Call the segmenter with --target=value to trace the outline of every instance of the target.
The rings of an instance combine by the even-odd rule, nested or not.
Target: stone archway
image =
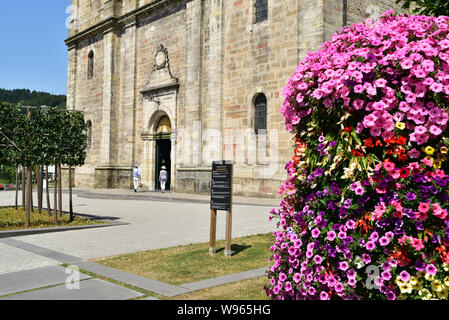
[[[178,79],[172,76],[168,56],[168,51],[161,45],[159,45],[155,55],[155,63],[149,81],[142,91],[143,103],[143,119],[147,122],[141,135],[144,142],[142,175],[144,185],[151,190],[156,190],[160,188],[157,177],[162,166],[162,157],[165,157],[166,164],[169,164],[170,182],[168,186],[174,187],[176,178],[175,166],[176,162],[176,127],[177,105],[177,98],[179,86]]]

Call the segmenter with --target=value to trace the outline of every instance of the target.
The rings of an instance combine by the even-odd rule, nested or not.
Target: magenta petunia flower
[[[329,296],[328,293],[327,293],[323,291],[320,293],[320,299],[323,300],[329,300]]]
[[[327,233],[327,238],[329,241],[333,241],[336,237],[336,235],[335,231],[332,230]]]
[[[322,262],[322,257],[318,255],[316,255],[313,260],[315,260],[313,261],[317,264],[321,264]]]
[[[425,269],[428,274],[432,275],[436,275],[437,271],[437,268],[432,264],[430,264],[426,266],[426,269]]]
[[[410,275],[407,271],[406,272],[405,270],[401,272],[399,276],[400,276],[400,277],[403,282],[407,282],[409,281],[411,276]]]
[[[312,236],[313,238],[317,238],[320,234],[320,230],[318,228],[314,228],[312,231]]]
[[[379,241],[380,245],[383,246],[387,246],[389,244],[390,240],[387,236],[384,236],[380,238]]]

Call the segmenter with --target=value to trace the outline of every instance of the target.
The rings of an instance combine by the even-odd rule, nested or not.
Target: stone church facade
[[[285,165],[292,156],[292,136],[285,131],[283,118],[278,111],[284,101],[280,93],[302,57],[308,52],[318,49],[333,33],[344,25],[364,21],[368,16],[399,8],[392,0],[109,0],[73,0],[72,18],[66,43],[68,48],[68,109],[83,111],[88,125],[89,146],[85,165],[75,169],[75,183],[77,187],[100,188],[132,188],[132,165],[137,164],[141,169],[144,188],[151,190],[159,189],[158,172],[162,166],[168,167],[170,189],[178,192],[201,193],[210,192],[211,160],[232,160],[234,164],[234,194],[248,196],[276,196],[279,185],[286,179]]]

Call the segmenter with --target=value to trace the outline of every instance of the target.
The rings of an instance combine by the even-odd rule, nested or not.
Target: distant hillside
[[[0,88],[0,102],[6,102],[12,104],[19,104],[25,106],[43,106],[43,105],[61,108],[64,109],[66,108],[66,95],[55,95],[45,92],[31,91],[27,89],[20,89],[8,90]]]

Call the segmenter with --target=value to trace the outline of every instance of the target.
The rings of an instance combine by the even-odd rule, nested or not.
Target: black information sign
[[[232,161],[214,161],[212,164],[211,196],[211,210],[216,210],[231,211],[232,175]]]

